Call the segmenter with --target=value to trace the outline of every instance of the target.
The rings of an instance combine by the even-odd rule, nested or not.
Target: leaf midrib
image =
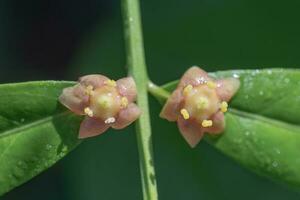
[[[300,132],[300,125],[295,124],[291,124],[291,123],[276,119],[253,113],[249,112],[247,112],[233,108],[230,108],[229,111],[232,114],[242,117],[254,120],[256,120],[260,121],[273,125],[277,127],[284,128],[294,131],[296,131],[295,130]]]
[[[4,137],[5,137],[9,136],[13,134],[18,134],[16,133],[21,132],[30,128],[32,128],[48,122],[57,117],[62,116],[68,113],[70,111],[66,111],[59,113],[49,116],[36,120],[33,121],[29,123],[25,124],[21,126],[16,127],[5,131],[0,134],[0,139]]]
[[[49,116],[42,117],[38,120],[34,120],[26,124],[9,129],[4,131],[0,134],[0,138],[8,136],[12,134],[18,133],[18,131],[22,131],[39,125],[50,121],[54,118],[58,117],[67,113],[69,112],[67,111],[62,111],[64,112],[54,114]],[[49,81],[32,81],[17,83],[10,83],[2,84],[0,85],[0,89],[4,88],[7,89],[7,87],[11,88],[18,87],[22,87],[22,86],[26,87],[32,84],[36,87],[38,83],[41,87],[46,87],[64,84],[68,85],[68,84],[72,85],[76,82],[68,81],[55,81],[51,80]],[[56,97],[41,95],[33,94],[31,93],[23,92],[22,95],[45,97],[52,100],[57,99]],[[12,92],[2,97],[4,98],[8,96],[12,96],[17,95]],[[5,118],[7,117],[3,116],[1,116]]]

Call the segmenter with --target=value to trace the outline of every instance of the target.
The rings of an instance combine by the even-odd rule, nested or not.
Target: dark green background
[[[294,67],[300,66],[300,14],[299,10],[300,2],[291,0],[283,1],[239,0],[172,0],[166,1],[154,0],[141,1],[146,55],[150,78],[159,84],[178,79],[189,66],[198,65],[209,71],[239,68]],[[75,80],[82,75],[92,73],[101,73],[116,79],[126,75],[121,15],[119,1],[89,0],[84,1],[68,0],[1,0],[0,5],[0,83],[47,79],[62,80]],[[214,199],[218,200],[229,199],[266,199],[275,200],[300,198],[299,193],[260,177],[244,169],[203,142],[195,149],[190,149],[178,133],[176,125],[157,118],[161,106],[151,97],[154,151],[160,199]],[[109,131],[100,137],[88,139],[68,156],[47,171],[1,198],[6,200],[33,199],[51,200],[56,199],[70,200],[127,199],[142,199],[134,126],[131,126],[121,131]]]

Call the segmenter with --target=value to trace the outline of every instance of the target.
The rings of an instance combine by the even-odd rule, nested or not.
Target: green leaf
[[[57,98],[60,94],[63,88],[75,84],[71,82],[42,81],[40,82],[31,82],[12,84],[6,84],[0,85],[0,181],[0,195],[25,182],[51,166],[78,145],[80,141],[77,138],[78,129],[81,118],[74,115],[67,111],[63,106],[58,103]]]
[[[299,189],[300,187],[300,122],[300,70],[286,69],[268,69],[264,70],[244,70],[222,71],[209,74],[216,77],[223,77],[240,76],[241,86],[238,92],[230,103],[231,108],[226,115],[226,130],[221,136],[217,137],[206,136],[206,140],[215,147],[222,152],[258,174],[271,178],[272,180],[284,182]],[[177,81],[164,85],[165,90],[171,91],[176,87]]]

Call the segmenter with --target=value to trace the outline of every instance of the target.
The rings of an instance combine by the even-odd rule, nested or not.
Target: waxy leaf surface
[[[242,70],[222,71],[210,74],[211,76],[220,78],[227,77],[239,77],[241,82],[241,86],[238,92],[229,104],[231,109],[226,114],[226,128],[223,134],[218,137],[206,137],[207,141],[219,150],[251,170],[261,175],[269,177],[273,180],[283,182],[295,187],[300,188],[300,99],[300,70],[286,69],[267,69],[263,70]],[[164,85],[164,88],[170,92],[176,87],[177,81]]]
[[[51,166],[64,156],[81,142],[77,138],[78,130],[81,118],[72,114],[63,107],[57,100],[63,88],[75,84],[71,82],[43,81],[37,82],[30,82],[11,84],[6,84],[0,85],[0,195],[25,182]]]

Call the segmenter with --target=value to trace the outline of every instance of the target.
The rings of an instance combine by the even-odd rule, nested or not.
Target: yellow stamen
[[[121,107],[126,108],[128,105],[128,99],[126,97],[122,97],[121,100]]]
[[[109,80],[105,81],[105,84],[112,87],[116,87],[117,83],[116,85],[116,81],[115,81],[111,79],[112,80]]]
[[[190,118],[190,116],[187,110],[185,109],[181,109],[180,112],[184,119],[186,120]]]
[[[208,81],[207,84],[208,87],[212,89],[215,89],[217,87],[216,83],[212,81]]]
[[[221,112],[225,113],[226,111],[227,113],[228,107],[228,103],[225,101],[221,102],[221,105],[220,106]]]
[[[200,109],[205,109],[207,107],[208,103],[208,99],[203,97],[200,97],[198,102],[197,105],[197,109],[202,110]]]
[[[87,95],[91,95],[93,93],[93,89],[94,89],[92,85],[88,85],[86,88],[86,93]]]
[[[211,127],[213,125],[213,121],[211,120],[203,120],[202,122],[202,126],[205,127]]]
[[[192,90],[193,88],[194,87],[190,84],[186,86],[183,90],[183,95],[187,96]]]
[[[84,110],[84,113],[90,117],[93,117],[93,111],[88,107],[87,106]]]

